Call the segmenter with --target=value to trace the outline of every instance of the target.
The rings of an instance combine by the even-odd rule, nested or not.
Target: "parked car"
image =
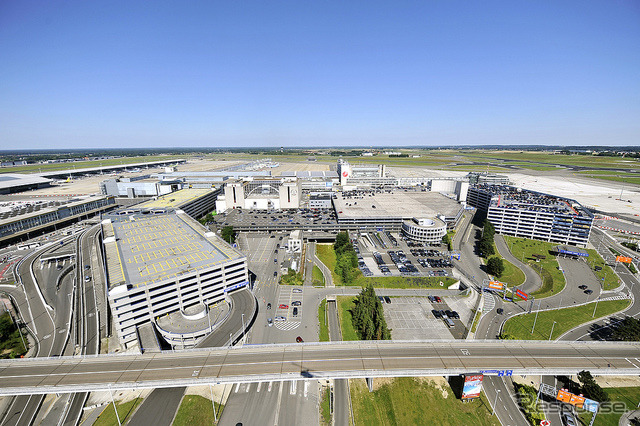
[[[289,307],[288,305],[284,304],[280,304],[279,307],[279,309],[288,309]]]
[[[268,318],[267,321],[269,327],[271,327],[273,325],[273,321],[272,318]]]
[[[271,303],[267,303],[267,307],[266,308],[267,310],[271,309],[272,306]]]
[[[388,296],[384,296],[384,299],[387,304],[391,304],[391,300]]]
[[[593,292],[592,290],[588,289],[583,291],[585,292],[584,293],[588,295],[592,294]]]
[[[295,301],[290,304],[293,306],[301,306],[302,302],[300,301]]]
[[[433,309],[432,311],[432,315],[433,314],[435,318],[442,318],[442,316],[439,310]]]
[[[283,316],[276,316],[274,320],[279,322],[284,321],[286,321],[286,318]]]
[[[296,342],[298,343],[302,343],[304,342],[301,336],[297,336],[296,338]]]
[[[293,310],[293,316],[297,316],[298,314],[298,307],[294,307]]]
[[[299,288],[295,288],[291,291],[294,293],[302,293],[302,289]]]

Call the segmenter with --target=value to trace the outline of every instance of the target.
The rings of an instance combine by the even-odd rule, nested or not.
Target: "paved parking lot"
[[[384,303],[384,315],[388,326],[392,331],[392,340],[412,340],[435,339],[452,339],[453,336],[449,329],[441,319],[436,319],[431,313],[432,306],[428,299],[424,297],[393,297],[390,304]]]

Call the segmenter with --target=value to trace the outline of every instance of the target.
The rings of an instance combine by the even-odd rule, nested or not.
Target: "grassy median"
[[[338,312],[343,341],[351,341],[360,340],[355,328],[353,327],[351,310],[355,306],[354,302],[355,298],[354,296],[337,296],[337,302]]]
[[[420,378],[403,377],[392,379],[374,379],[374,391],[370,393],[364,379],[355,379],[349,381],[354,416],[356,425],[496,425],[500,424],[495,416],[491,416],[491,409],[484,396],[474,401],[464,402],[456,398],[447,383],[442,383],[438,385],[432,380]]]
[[[535,240],[505,236],[505,240],[510,250],[515,257],[528,264],[539,274],[542,280],[542,287],[531,295],[539,299],[551,296],[560,292],[565,287],[565,280],[555,256],[551,254],[556,244]],[[546,258],[536,262],[533,254],[545,256]]]
[[[142,398],[136,398],[132,400],[124,403],[118,403],[116,404],[118,416],[122,424],[126,423],[134,413],[138,406],[143,400]],[[110,426],[119,424],[113,408],[113,404],[108,404],[93,424],[95,426]]]
[[[599,254],[595,249],[587,249],[589,256],[587,260],[594,273],[598,279],[600,283],[604,283],[603,290],[611,290],[617,288],[619,285],[619,279],[612,269],[607,265]],[[596,265],[597,266],[602,269],[599,270],[595,270]]]
[[[325,298],[321,302],[318,309],[319,333],[319,342],[326,342],[330,341],[329,334],[328,325],[326,321],[326,306],[327,302]]]
[[[604,301],[598,302],[597,310],[594,302],[582,306],[539,312],[536,320],[536,312],[516,316],[506,321],[503,328],[503,335],[505,338],[521,340],[542,340],[555,339],[567,331],[575,327],[595,319],[613,314],[622,310],[629,306],[630,300],[615,300],[611,301]],[[535,320],[535,328],[532,333],[534,322]],[[553,335],[550,335],[553,327]]]
[[[635,410],[640,400],[640,387],[618,387],[614,388],[604,388],[611,401],[607,403],[606,412],[603,408],[597,415],[593,426],[618,426],[619,422],[624,410],[617,409],[607,410],[611,408],[620,403],[624,403],[626,410]],[[592,414],[578,408],[579,419],[586,425],[590,424]]]
[[[312,271],[312,277],[313,285],[316,286],[324,286],[325,284],[324,276],[322,272],[318,266],[314,265]]]
[[[183,398],[175,418],[171,426],[202,426],[215,424],[211,400],[207,398],[197,395],[185,395]],[[224,407],[215,402],[217,418],[219,420]]]

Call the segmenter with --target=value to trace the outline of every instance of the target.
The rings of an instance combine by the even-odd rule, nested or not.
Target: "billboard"
[[[630,263],[632,262],[632,258],[623,256],[616,256],[616,261],[619,262],[626,263]]]
[[[491,289],[499,290],[503,290],[504,284],[500,282],[496,281],[489,281],[488,288]]]
[[[483,374],[474,374],[472,375],[464,375],[464,384],[462,392],[461,399],[468,399],[475,398],[479,397],[482,389]]]
[[[581,395],[576,395],[563,389],[558,391],[556,399],[563,402],[573,405],[579,408],[583,408],[588,402],[589,408],[584,408],[589,410],[593,409],[594,403],[597,411],[597,402],[587,399]]]
[[[516,291],[516,295],[520,297],[521,299],[526,300],[528,299],[528,294],[518,289]]]
[[[587,398],[584,399],[583,408],[584,410],[596,413],[598,410],[599,403],[593,400],[591,400]]]

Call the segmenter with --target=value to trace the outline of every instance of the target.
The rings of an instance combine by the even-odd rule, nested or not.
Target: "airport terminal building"
[[[207,230],[182,210],[166,209],[140,209],[136,208],[103,215],[102,225],[104,262],[106,270],[108,297],[115,327],[120,342],[126,349],[139,344],[138,328],[152,324],[157,327],[156,321],[158,317],[177,312],[188,318],[188,308],[199,307],[205,310],[210,306],[224,300],[226,294],[248,284],[247,260],[245,256],[227,244],[214,233]],[[202,337],[212,330],[202,330]]]
[[[487,212],[487,218],[495,228],[497,233],[523,238],[536,239],[556,243],[583,247],[587,245],[593,221],[593,214],[576,201],[564,198],[505,185],[479,185],[469,189],[467,201],[470,205]]]

